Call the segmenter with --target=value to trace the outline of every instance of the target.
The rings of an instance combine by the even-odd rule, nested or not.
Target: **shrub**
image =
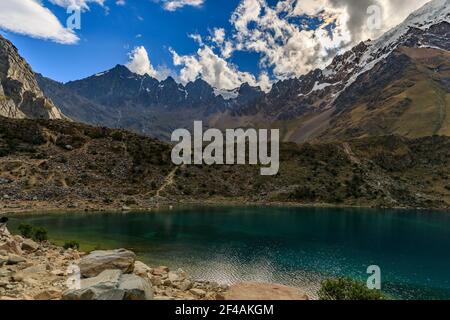
[[[33,227],[31,224],[25,223],[20,223],[18,229],[20,233],[24,238],[29,238],[30,240],[33,236]]]
[[[68,249],[79,250],[80,248],[80,244],[76,241],[69,241],[64,244],[63,248],[67,250]]]
[[[48,238],[47,231],[46,229],[41,227],[38,227],[33,229],[33,235],[32,239],[35,241],[40,242],[46,241]]]
[[[370,290],[362,283],[351,279],[343,278],[338,279],[329,279],[322,282],[321,287],[318,294],[320,300],[385,300],[386,298],[381,291],[377,290]]]

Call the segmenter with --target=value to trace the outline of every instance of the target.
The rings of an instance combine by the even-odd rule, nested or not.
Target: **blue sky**
[[[365,15],[364,5],[359,13],[347,4],[353,1],[327,0],[96,0],[0,0],[0,32],[14,43],[36,72],[62,82],[82,78],[111,68],[117,64],[129,64],[130,54],[135,49],[130,69],[138,73],[147,73],[161,79],[170,74],[181,82],[191,81],[200,76],[216,87],[230,89],[244,82],[268,88],[273,81],[303,74],[317,67],[325,67],[336,52],[340,52],[361,41],[385,31],[428,0],[409,0],[409,5],[393,6],[386,0],[357,0],[369,3],[378,2],[385,12],[392,10],[396,17],[384,17],[382,30],[367,30],[363,18],[359,25],[352,24],[351,15]],[[80,30],[67,30],[66,23],[68,16],[66,9],[71,3],[82,7]]]
[[[160,4],[151,1],[139,0],[128,0],[125,6],[108,5],[108,9],[94,4],[90,5],[90,10],[81,14],[81,30],[77,31],[80,40],[78,44],[72,45],[64,45],[46,40],[36,39],[23,35],[7,32],[5,36],[18,47],[21,53],[33,67],[35,71],[59,81],[66,81],[82,78],[110,68],[118,64],[125,64],[128,60],[127,55],[133,47],[144,45],[151,56],[152,64],[157,65],[166,65],[172,67],[172,59],[168,48],[172,47],[184,55],[197,51],[198,45],[187,35],[191,33],[208,33],[208,30],[218,26],[229,28],[229,20],[231,12],[235,9],[239,1],[235,0],[220,0],[208,1],[200,8],[196,8],[187,6],[174,12],[164,10]],[[67,19],[66,9],[47,2],[47,6],[59,19],[63,24]],[[242,58],[243,68],[255,71],[257,64],[255,60]]]

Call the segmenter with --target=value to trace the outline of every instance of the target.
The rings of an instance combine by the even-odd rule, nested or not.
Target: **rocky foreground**
[[[41,243],[16,235],[12,235],[6,230],[0,232],[0,300],[251,300],[266,299],[277,300],[308,300],[308,296],[297,289],[274,284],[242,283],[230,287],[212,282],[192,280],[183,270],[172,271],[167,267],[163,266],[152,268],[141,262],[136,260],[136,255],[131,251],[124,249],[105,251],[95,251],[88,254],[71,249],[65,250],[46,241]]]

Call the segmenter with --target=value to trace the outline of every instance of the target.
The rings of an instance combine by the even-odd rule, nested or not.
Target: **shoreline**
[[[173,210],[173,209],[191,207],[219,207],[223,206],[238,207],[267,207],[304,208],[319,209],[323,208],[346,209],[390,210],[396,210],[400,211],[404,210],[427,211],[446,212],[450,213],[450,208],[434,208],[412,207],[381,207],[366,205],[342,205],[326,203],[310,203],[310,204],[294,202],[251,201],[243,200],[218,199],[218,200],[195,201],[195,200],[181,200],[166,201],[159,203],[154,203],[150,206],[145,206],[135,205],[131,206],[109,205],[101,205],[97,203],[86,202],[75,207],[61,204],[54,204],[46,202],[38,202],[32,201],[26,202],[22,201],[18,204],[8,204],[0,209],[0,215],[24,215],[47,214],[57,214],[88,213],[111,213],[130,212],[137,213]]]

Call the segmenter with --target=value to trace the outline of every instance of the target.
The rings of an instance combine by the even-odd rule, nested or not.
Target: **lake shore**
[[[136,259],[134,252],[124,249],[94,251],[90,253],[80,252],[76,249],[60,247],[47,241],[38,242],[9,233],[8,229],[1,229],[0,234],[0,300],[184,300],[307,300],[311,299],[300,289],[277,284],[246,282],[230,286],[214,282],[191,279],[182,269],[173,270],[165,266],[151,267]]]
[[[185,200],[169,200],[165,199],[161,202],[156,201],[143,205],[134,205],[108,204],[78,200],[70,203],[67,201],[56,202],[38,201],[3,201],[0,205],[0,214],[4,215],[19,214],[40,214],[63,213],[71,214],[82,212],[149,212],[184,207],[195,207],[202,206],[206,207],[213,206],[246,206],[250,207],[255,206],[285,207],[300,208],[327,208],[372,209],[419,210],[429,210],[446,212],[450,212],[448,208],[399,207],[387,206],[389,207],[380,207],[368,205],[349,205],[325,203],[308,203],[290,202],[268,201],[251,201],[243,199],[210,199],[203,201],[189,199]]]

